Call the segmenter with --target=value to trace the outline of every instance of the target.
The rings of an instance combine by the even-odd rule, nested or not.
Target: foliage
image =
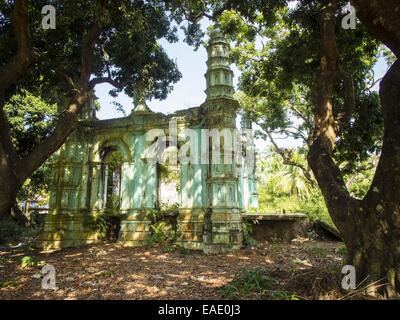
[[[121,174],[121,169],[122,157],[121,153],[115,150],[105,150],[105,153],[103,157],[107,166],[108,171],[108,175],[106,178],[108,181],[107,185],[106,206],[105,210],[97,213],[92,217],[91,226],[94,231],[96,231],[100,238],[104,240],[117,241],[121,223],[120,204],[120,194],[114,194],[114,174]]]
[[[310,184],[304,176],[303,171],[297,167],[284,164],[281,156],[275,153],[272,149],[268,149],[265,153],[260,153],[257,162],[257,168],[256,175],[258,184],[259,202],[259,212],[286,212],[290,213],[301,212],[306,214],[311,220],[322,220],[328,223],[332,224],[324,199],[317,185]],[[358,170],[354,170],[346,174],[345,178],[347,182],[347,186],[352,196],[361,199],[366,195],[373,178],[375,170],[379,157],[375,156],[361,163]],[[305,156],[302,149],[298,151],[292,151],[292,156],[300,164],[306,164]],[[349,164],[345,162],[341,165],[345,167]]]
[[[24,269],[36,266],[38,265],[38,263],[36,259],[30,256],[25,256],[21,259],[20,268],[23,269]]]
[[[157,166],[157,170],[159,177],[159,181],[161,181],[165,183],[171,183],[175,184],[176,188],[176,191],[179,192],[180,188],[180,170],[178,166],[171,166],[165,165],[158,163]]]
[[[315,187],[312,192],[309,198],[303,199],[298,203],[299,207],[299,212],[305,213],[312,221],[321,220],[330,224],[333,225],[332,219],[329,214],[323,197],[319,189]]]
[[[365,161],[361,162],[358,169],[353,172],[355,173],[348,173],[345,175],[345,179],[347,182],[347,187],[351,195],[355,198],[359,199],[363,199],[367,193],[370,187],[372,181],[374,177],[375,171],[380,157],[376,155],[371,157]],[[346,166],[349,164],[346,162],[341,165],[346,168]],[[344,169],[345,172],[349,172],[348,171]]]
[[[11,97],[11,99],[5,104],[4,109],[5,113],[10,125],[10,132],[13,145],[19,157],[25,157],[47,137],[52,133],[54,124],[57,117],[57,108],[56,104],[50,104],[45,102],[41,97],[26,90],[22,89]],[[23,186],[18,195],[18,201],[23,202],[28,200],[33,201],[39,201],[39,205],[47,202],[48,194],[48,183],[50,176],[50,169],[48,163],[44,163],[29,179],[25,181]]]
[[[314,76],[319,63],[319,31],[317,17],[319,3],[315,1],[302,1],[295,5],[289,6],[289,1],[272,1],[268,4],[270,12],[254,9],[255,1],[235,5],[221,14],[219,20],[224,30],[229,33],[234,43],[232,57],[242,74],[238,85],[243,92],[239,96],[242,106],[248,114],[261,128],[261,135],[267,133],[280,137],[289,137],[301,142],[306,152],[312,140],[314,123],[313,114],[313,104]],[[347,162],[348,173],[354,172],[374,153],[379,153],[383,134],[383,119],[379,100],[376,93],[369,90],[373,82],[373,67],[382,51],[381,45],[359,24],[356,30],[345,30],[340,27],[343,14],[338,11],[336,33],[341,67],[354,79],[356,106],[351,121],[342,131],[335,156],[337,163]],[[338,76],[335,85],[335,116],[343,112],[345,105],[343,96],[344,86],[342,79]]]
[[[363,94],[358,97],[357,105],[358,111],[353,114],[353,119],[338,139],[335,151],[335,159],[339,164],[344,175],[348,177],[352,174],[356,174],[365,171],[365,163],[369,162],[379,155],[381,149],[383,133],[383,118],[378,93],[372,92],[367,94]]]
[[[123,90],[129,95],[143,94],[148,98],[164,99],[172,89],[172,84],[178,81],[181,76],[174,61],[168,57],[158,41],[164,39],[172,43],[178,41],[177,26],[183,22],[186,10],[185,5],[179,1],[166,1],[153,0],[148,2],[123,0],[116,5],[114,1],[71,1],[63,0],[51,1],[57,12],[57,30],[44,30],[41,26],[42,17],[41,8],[49,2],[40,0],[29,3],[32,44],[41,55],[40,63],[36,64],[21,82],[25,88],[36,87],[39,79],[42,91],[47,93],[46,98],[62,105],[65,100],[65,96],[70,94],[69,90],[65,90],[65,84],[61,75],[68,75],[74,83],[78,83],[81,64],[81,43],[85,35],[97,20],[104,28],[96,45],[93,64],[93,74],[97,77],[110,76],[125,86],[113,89],[110,94],[114,96]],[[16,47],[15,36],[11,27],[12,1],[1,2],[0,9],[2,13],[0,17],[0,61],[8,61],[15,53]],[[198,32],[197,20],[184,25],[188,42],[197,45],[203,33]]]
[[[159,243],[165,245],[174,241],[176,237],[176,235],[172,227],[168,222],[164,221],[159,221],[150,225],[150,229],[151,233],[149,237],[148,237],[146,241],[148,244],[152,244]]]
[[[20,157],[24,157],[31,151],[46,137],[52,132],[55,118],[57,113],[57,108],[56,104],[48,104],[39,96],[32,93],[24,89],[13,95],[9,101],[5,104],[4,108],[6,115],[9,120],[12,142],[16,151]]]
[[[87,222],[89,227],[98,234],[99,238],[104,240],[115,241],[118,239],[118,235],[121,223],[121,216],[119,211],[111,210],[106,210],[101,212],[97,212],[92,216],[90,218],[88,222]]]
[[[119,213],[120,205],[120,190],[121,174],[122,170],[121,168],[123,159],[121,153],[115,150],[106,150],[106,155],[105,153],[104,159],[107,167],[107,171],[108,175],[104,178],[107,179],[106,202],[106,213],[111,216]],[[114,186],[114,177],[116,174],[120,182],[117,182],[118,186]],[[115,188],[118,187],[118,189]]]
[[[272,293],[272,297],[277,300],[300,300],[296,292],[291,293],[287,291],[275,291],[273,292]]]
[[[159,177],[159,179],[164,181],[167,182],[173,182],[178,183],[179,181],[179,167],[175,166],[170,166],[159,163],[157,165]]]
[[[256,175],[258,183],[259,203],[259,212],[275,212],[294,213],[301,212],[306,214],[311,220],[321,220],[332,223],[322,196],[317,186],[309,183],[304,176],[303,172],[294,166],[284,165],[281,157],[271,151],[267,151],[257,160],[257,170]],[[301,163],[305,163],[305,156],[298,152],[294,152],[294,157]]]
[[[160,209],[158,212],[159,215],[161,216],[165,214],[166,213],[171,213],[178,212],[179,207],[179,203],[175,202],[176,203],[168,203],[160,202]]]
[[[336,252],[336,253],[340,255],[345,256],[348,254],[348,251],[346,247],[344,246],[342,247],[337,249]]]
[[[220,292],[223,297],[229,299],[238,299],[249,293],[257,293],[262,294],[266,290],[270,290],[274,284],[274,280],[270,278],[265,275],[265,270],[259,268],[254,270],[246,269],[241,270],[229,284],[219,289]]]
[[[244,221],[242,223],[243,240],[243,244],[246,246],[252,246],[257,245],[258,241],[254,239],[253,234],[253,224],[252,222]]]
[[[284,163],[281,156],[278,155],[271,150],[266,153],[262,154],[262,158],[259,158],[257,164],[257,174],[262,185],[269,184],[269,191],[278,194],[282,194],[292,196],[296,196],[299,198],[307,198],[310,196],[313,186],[306,179],[302,171],[298,167],[286,165]],[[298,151],[294,151],[292,158],[295,158],[298,163],[306,164],[305,156]]]
[[[393,65],[393,64],[396,60],[396,57],[386,46],[382,45],[381,52],[382,56],[385,60],[389,67]]]

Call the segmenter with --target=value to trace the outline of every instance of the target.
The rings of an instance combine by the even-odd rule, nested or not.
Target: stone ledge
[[[257,214],[247,214],[243,215],[243,220],[251,223],[252,235],[255,240],[263,242],[264,241],[280,241],[284,243],[290,243],[294,239],[298,237],[307,237],[307,232],[310,227],[310,222],[306,215],[301,213],[291,213],[289,214],[267,214],[263,215]]]
[[[243,219],[250,220],[272,221],[279,221],[302,220],[307,218],[306,214],[302,213],[267,213],[263,214],[255,213],[245,213],[243,214],[242,215]]]

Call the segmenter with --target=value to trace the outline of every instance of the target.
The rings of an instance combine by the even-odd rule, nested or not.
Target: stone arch
[[[98,162],[100,162],[102,158],[102,153],[107,149],[113,149],[121,153],[121,154],[123,158],[123,162],[131,162],[133,161],[131,152],[129,146],[121,139],[113,139],[109,140],[106,140],[98,144],[97,149],[96,147],[94,151],[93,161]]]
[[[128,163],[129,164],[133,162],[131,152],[129,147],[121,138],[101,139],[101,137],[94,146],[92,159],[93,167],[93,174],[95,178],[93,181],[93,186],[91,189],[91,198],[93,198],[92,202],[96,208],[102,210],[106,209],[107,202],[106,201],[107,198],[104,171],[105,162],[108,154],[116,151],[121,155],[120,180],[120,200],[122,201],[122,197],[124,185],[124,176],[125,174],[124,169]],[[120,202],[121,206],[122,202]]]

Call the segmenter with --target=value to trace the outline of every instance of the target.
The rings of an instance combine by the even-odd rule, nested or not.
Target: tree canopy
[[[0,177],[9,183],[7,188],[0,197],[0,212],[5,214],[25,180],[37,170],[48,157],[60,147],[75,128],[79,116],[91,90],[99,83],[109,83],[115,88],[109,92],[114,95],[122,91],[136,99],[164,99],[181,76],[174,61],[170,59],[158,41],[164,39],[170,42],[178,41],[177,31],[179,26],[183,27],[188,43],[198,46],[202,34],[195,19],[185,19],[194,9],[192,2],[168,1],[119,1],[117,5],[114,1],[99,0],[87,1],[31,1],[17,0],[0,2],[0,157],[4,160],[0,167]],[[10,123],[11,117],[18,108],[17,96],[29,91],[48,105],[56,104],[58,112],[54,116],[54,122],[45,135],[36,135],[41,139],[34,141],[25,152],[20,152],[12,127],[17,123]],[[56,29],[43,29],[42,24],[42,7],[51,4],[56,10]],[[39,107],[38,113],[45,115]],[[4,110],[8,102],[8,112]]]
[[[305,147],[310,146],[314,129],[313,100],[314,79],[319,57],[318,48],[317,3],[310,3],[291,8],[287,7],[276,9],[274,19],[266,21],[261,12],[251,20],[244,19],[238,11],[225,11],[220,18],[223,27],[230,35],[235,44],[232,56],[242,72],[240,80],[240,89],[246,94],[240,97],[243,106],[257,124],[272,137],[274,133],[302,140]],[[335,85],[335,118],[343,117],[347,108],[354,108],[349,122],[344,125],[336,149],[336,159],[342,163],[346,163],[347,170],[354,170],[373,153],[379,153],[383,132],[383,121],[378,94],[370,89],[374,82],[373,68],[382,49],[378,41],[372,38],[361,25],[354,30],[343,30],[339,24],[344,14],[338,14],[336,30],[341,69]],[[345,91],[354,91],[355,102],[349,101],[345,95],[351,96],[352,92]],[[350,81],[352,84],[350,90],[345,87]]]

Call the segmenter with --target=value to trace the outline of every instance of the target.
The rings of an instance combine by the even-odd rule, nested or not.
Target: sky
[[[196,52],[192,47],[183,42],[183,35],[180,31],[180,41],[177,43],[169,43],[161,39],[160,43],[172,59],[176,60],[179,69],[182,74],[182,78],[175,84],[173,90],[164,101],[152,100],[147,102],[150,109],[155,112],[172,113],[177,110],[200,106],[205,100],[206,96],[204,91],[206,86],[206,82],[204,76],[206,69],[207,54],[204,46],[200,46]],[[108,84],[102,84],[95,87],[95,93],[99,100],[101,108],[97,115],[98,119],[107,119],[125,116],[120,112],[118,112],[112,102],[115,101],[122,105],[127,116],[133,108],[133,102],[131,98],[122,93],[116,98],[111,97],[108,93],[113,87]],[[379,79],[385,74],[387,66],[384,60],[380,59],[375,67],[375,78]],[[296,141],[292,139],[277,139],[280,146],[286,148],[301,146],[301,141]],[[259,150],[263,150],[270,145],[269,141],[258,140],[256,142],[256,146]],[[234,64],[231,67],[234,73],[234,84],[236,89],[240,73]],[[207,27],[212,23],[207,19],[202,19],[201,24],[203,32],[206,32]],[[377,91],[379,87],[379,83],[373,88]]]

